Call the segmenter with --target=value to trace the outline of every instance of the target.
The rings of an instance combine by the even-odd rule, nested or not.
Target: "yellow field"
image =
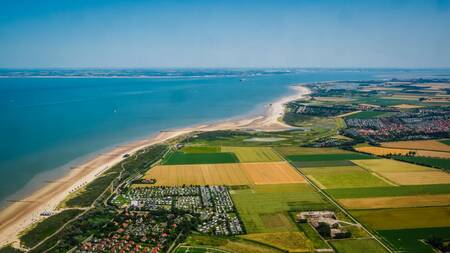
[[[345,207],[349,209],[369,209],[390,208],[411,207],[434,206],[445,206],[450,205],[450,194],[444,194],[442,195],[427,195],[407,196],[385,197],[362,198],[344,199],[339,199],[338,202]]]
[[[230,152],[235,153],[238,158],[240,162],[265,162],[278,161],[282,161],[282,158],[269,147],[222,147],[221,150],[223,152]]]
[[[145,179],[157,179],[156,185],[170,186],[193,185],[238,185],[261,184],[274,184],[297,183],[305,183],[304,178],[299,174],[286,162],[273,162],[271,163],[253,163],[219,164],[206,164],[184,165],[163,165],[157,166],[149,170],[144,176]]]
[[[417,141],[405,141],[389,142],[385,142],[381,143],[382,148],[383,147],[392,148],[413,149],[425,150],[438,151],[450,152],[450,146],[435,140],[419,140]]]
[[[401,104],[399,105],[390,106],[392,107],[402,109],[407,109],[420,108],[424,106],[422,106],[407,104]]]
[[[360,152],[368,153],[380,156],[387,155],[406,155],[410,152],[413,151],[415,156],[431,157],[442,158],[450,158],[450,152],[437,151],[425,150],[417,150],[409,149],[397,148],[379,147],[368,146],[364,147],[355,147],[355,151],[356,150]]]
[[[286,162],[273,162],[271,163],[244,163],[240,164],[240,166],[248,176],[252,180],[253,184],[280,184],[301,183],[305,182],[304,178],[298,173]]]
[[[394,160],[386,159],[367,159],[363,160],[352,160],[352,162],[363,168],[373,171],[377,173],[392,172],[423,172],[432,171],[434,170],[427,167],[422,166]]]
[[[386,148],[380,147],[367,146],[365,147],[357,147],[354,149],[360,152],[372,154],[379,156],[387,155],[391,154],[392,155],[404,155],[408,154],[408,153],[413,150],[403,149]]]
[[[283,250],[290,252],[313,252],[313,247],[312,242],[301,232],[280,232],[276,233],[259,233],[240,236],[243,238],[253,241],[259,242],[270,245]]]
[[[385,178],[397,184],[402,185],[415,185],[438,184],[450,184],[450,174],[439,170],[430,169],[429,171],[425,171],[421,172],[420,171],[412,172],[385,172],[377,173]]]

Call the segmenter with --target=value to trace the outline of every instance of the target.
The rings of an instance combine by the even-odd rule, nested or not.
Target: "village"
[[[351,137],[360,137],[377,142],[409,138],[422,139],[442,137],[447,137],[450,129],[450,123],[448,120],[448,111],[439,109],[434,109],[420,110],[421,109],[411,112],[404,112],[396,114],[395,116],[365,119],[361,118],[348,118],[344,120],[348,128],[342,131],[347,135]]]
[[[184,186],[168,187],[155,186],[151,187],[132,187],[117,197],[125,201],[120,202],[127,210],[143,212],[155,212],[159,211],[172,212],[182,214],[189,214],[193,216],[198,220],[198,225],[194,228],[202,233],[218,235],[236,235],[244,233],[244,229],[236,214],[234,205],[227,188],[224,186]]]

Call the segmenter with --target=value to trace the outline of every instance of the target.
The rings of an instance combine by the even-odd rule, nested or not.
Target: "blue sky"
[[[134,68],[139,67],[413,67],[450,67],[450,0],[435,0],[413,1],[400,0],[386,1],[323,1],[319,0],[303,1],[175,1],[59,0],[52,1],[2,0],[0,12],[0,68],[95,67],[99,68],[118,67]]]

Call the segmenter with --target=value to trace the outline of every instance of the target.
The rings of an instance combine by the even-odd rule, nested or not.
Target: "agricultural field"
[[[346,118],[350,119],[354,118],[365,119],[381,117],[384,117],[389,115],[393,113],[388,112],[378,111],[363,111],[358,113],[357,113],[346,116]]]
[[[303,168],[301,169],[306,175],[323,189],[342,188],[348,188],[352,187],[356,188],[363,187],[389,186],[389,183],[365,170],[357,166],[338,166],[334,167]]]
[[[409,156],[414,155],[414,157],[425,157],[446,158],[450,158],[450,152],[436,151],[417,149],[390,148],[369,146],[364,146],[362,147],[355,147],[355,151],[356,150],[360,152],[367,153],[379,156],[389,156],[393,155],[398,156],[406,156],[411,157]]]
[[[172,165],[162,165],[152,168],[144,175],[144,179],[156,179],[156,183],[153,185],[164,186],[199,185],[241,185],[264,184],[276,184],[305,183],[304,178],[299,174],[286,162],[273,162],[271,163],[241,163],[219,164],[204,164]]]
[[[284,251],[291,252],[310,252],[314,250],[312,243],[305,235],[304,233],[300,232],[280,232],[276,233],[259,233],[240,236],[243,238],[253,241],[269,245]]]
[[[220,153],[215,153],[211,152],[205,153],[192,153],[176,152],[172,152],[163,162],[163,164],[167,165],[190,164],[202,164],[225,163],[234,163],[238,162],[237,157],[232,153],[228,153],[224,152]]]
[[[360,198],[340,199],[338,201],[341,205],[347,209],[371,209],[390,208],[413,207],[436,206],[446,206],[450,205],[450,194],[444,194],[442,195],[425,195],[407,196],[385,197],[364,198]]]
[[[195,234],[191,234],[180,247],[182,251],[176,251],[186,253],[183,248],[195,249],[195,251],[190,250],[187,252],[193,252],[204,253],[208,252],[215,253],[246,253],[250,252],[259,253],[283,253],[283,251],[274,248],[263,244],[254,242],[237,237],[220,237]]]
[[[182,151],[185,153],[217,153],[221,152],[221,148],[217,146],[186,146],[184,147],[183,147],[181,151]]]
[[[449,171],[450,171],[450,159],[439,158],[425,157],[405,156],[394,156],[393,158],[397,160],[399,160],[407,162],[426,166],[443,169]]]
[[[376,230],[400,229],[419,228],[444,227],[450,227],[450,206],[444,207],[430,207],[385,209],[367,210],[354,210],[350,213],[361,222]]]
[[[342,154],[320,154],[298,155],[290,155],[286,157],[289,160],[295,162],[315,162],[332,161],[353,160],[364,159],[368,159],[377,158],[372,156],[364,154],[356,153],[346,153]]]
[[[255,185],[248,189],[239,189],[231,191],[231,195],[240,216],[244,223],[247,233],[281,232],[298,231],[298,229],[288,212],[303,210],[322,210],[332,208],[319,193],[316,192],[313,188],[306,184],[285,184],[281,185]]]
[[[437,140],[418,140],[416,141],[403,141],[389,142],[385,142],[381,143],[382,148],[383,147],[391,148],[412,149],[428,150],[435,151],[439,151],[450,152],[450,146],[447,145]]]
[[[435,253],[436,251],[428,244],[424,243],[424,239],[425,240],[435,237],[446,239],[450,239],[450,227],[440,227],[436,228],[415,228],[411,229],[377,230],[378,234],[388,241],[393,248],[398,251],[404,252],[419,253]]]
[[[394,186],[382,187],[370,187],[357,189],[353,188],[327,189],[325,191],[336,199],[363,198],[379,197],[400,196],[430,195],[435,195],[450,194],[450,184],[446,184],[442,185],[433,184],[431,185],[420,185],[400,186],[392,187]]]
[[[274,152],[271,147],[222,147],[222,152],[226,152],[233,153],[237,156],[239,161],[242,162],[264,162],[281,161],[282,159],[279,155]]]
[[[379,159],[377,160],[353,160],[354,163],[361,167],[372,171],[392,182],[399,185],[413,185],[436,184],[450,184],[450,174],[444,172],[440,170],[430,168],[422,166],[398,161],[386,159]]]
[[[275,147],[274,149],[279,153],[284,156],[299,155],[309,155],[328,154],[352,154],[353,152],[341,149],[333,148],[317,148],[305,147],[290,146],[286,147]]]
[[[360,252],[369,253],[387,253],[387,252],[379,243],[372,239],[347,239],[343,240],[334,240],[330,241],[330,242],[333,247],[337,252],[338,253],[362,253]]]

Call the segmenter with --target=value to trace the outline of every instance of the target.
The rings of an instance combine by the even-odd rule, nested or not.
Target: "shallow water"
[[[371,79],[380,71],[328,71],[322,70],[283,74],[269,74],[246,76],[244,81],[240,75],[219,76],[209,75],[193,77],[193,75],[168,78],[0,78],[0,179],[0,200],[3,205],[8,198],[17,198],[59,175],[69,164],[112,146],[156,133],[161,130],[186,126],[254,113],[262,110],[264,104],[289,93],[288,85],[298,83],[330,80]]]

